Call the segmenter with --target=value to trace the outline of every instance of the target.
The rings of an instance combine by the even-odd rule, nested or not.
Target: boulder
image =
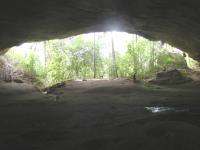
[[[161,84],[181,84],[189,82],[193,81],[191,80],[193,79],[183,76],[181,72],[176,69],[173,70],[167,71],[163,71],[156,74],[156,78],[150,81],[150,83]]]
[[[18,83],[24,83],[24,81],[20,79],[13,79],[13,82]]]

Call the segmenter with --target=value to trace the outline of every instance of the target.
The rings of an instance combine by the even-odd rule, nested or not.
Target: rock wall
[[[22,83],[23,81],[24,76],[24,72],[19,70],[20,69],[17,69],[12,63],[11,64],[7,58],[1,56],[0,59],[0,82],[15,82]]]
[[[200,1],[196,0],[1,0],[0,11],[0,49],[4,49],[13,46],[18,45],[24,42],[33,41],[37,41],[58,38],[62,38],[83,33],[98,31],[116,30],[139,34],[151,40],[161,40],[187,52],[194,58],[200,61],[200,8]]]
[[[4,58],[2,57],[0,57],[0,81],[2,81],[11,82],[12,80],[13,69],[12,66],[7,63],[6,62]]]

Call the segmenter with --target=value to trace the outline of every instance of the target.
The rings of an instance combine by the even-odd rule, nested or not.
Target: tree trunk
[[[153,41],[152,43],[152,52],[151,56],[152,54],[151,58],[152,56],[151,60],[152,58],[151,64],[151,68],[154,69],[155,65],[155,46]]]
[[[111,34],[112,50],[112,54],[113,66],[113,71],[114,77],[117,77],[118,78],[117,68],[116,63],[116,58],[114,45],[114,41],[113,32]]]
[[[44,41],[44,57],[45,69],[47,68],[47,41]]]
[[[93,47],[93,66],[94,76],[94,80],[96,77],[96,43],[95,34],[94,32],[93,42],[94,40]]]
[[[135,37],[136,35],[135,41],[137,44],[138,40],[138,35],[136,33]]]

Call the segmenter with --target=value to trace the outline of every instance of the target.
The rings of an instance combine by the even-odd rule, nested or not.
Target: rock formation
[[[131,33],[136,33],[145,37],[151,40],[161,40],[162,42],[166,42],[187,52],[194,58],[200,60],[200,12],[200,0],[2,0],[0,7],[0,49],[8,48],[25,42],[45,40],[57,38],[62,38],[83,33],[98,31],[116,30],[121,31],[125,31]]]
[[[164,85],[175,84],[181,84],[189,82],[193,81],[191,80],[193,79],[184,76],[181,72],[175,69],[174,70],[159,72],[158,74],[157,72],[156,79],[151,80],[150,83],[160,84]]]

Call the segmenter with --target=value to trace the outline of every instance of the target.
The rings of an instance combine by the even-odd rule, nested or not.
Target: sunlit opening
[[[156,42],[150,41],[140,36],[126,33],[113,31],[114,32],[105,32],[84,34],[64,39],[58,40],[59,39],[54,40],[30,43],[25,43],[17,47],[14,47],[5,55],[11,63],[28,74],[30,74],[46,86],[68,80],[88,80],[95,79],[101,80],[117,78],[129,78],[135,80],[143,80],[159,71],[174,69],[184,69],[188,67],[196,67],[196,62],[191,59],[187,54],[176,48],[158,41]]]

